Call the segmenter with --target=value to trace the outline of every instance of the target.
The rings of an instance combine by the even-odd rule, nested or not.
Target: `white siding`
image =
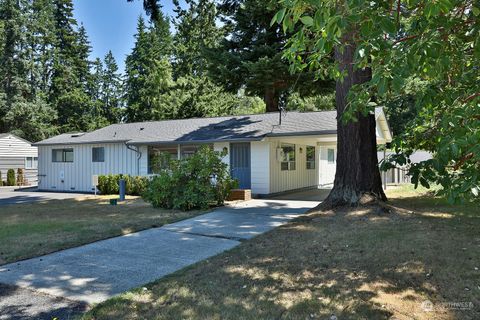
[[[138,169],[142,167],[142,161],[147,157],[146,153],[142,154],[142,158],[139,160],[136,152],[127,148],[125,144],[117,143],[110,144],[95,144],[71,145],[39,146],[39,189],[46,190],[93,192],[92,179],[92,175],[111,174],[124,174],[137,175],[141,172]],[[63,148],[72,148],[74,151],[74,158],[73,162],[52,162],[52,149],[61,149]],[[92,162],[92,147],[104,147],[104,162]],[[147,149],[140,147],[140,151]]]
[[[281,171],[281,162],[277,160],[277,148],[281,146],[282,141],[277,141],[270,144],[270,193],[276,193],[285,191],[318,186],[318,161],[315,164],[315,169],[306,169],[306,146],[308,145],[316,147],[316,155],[315,159],[318,160],[318,156],[319,148],[313,144],[301,144],[295,143],[296,155],[296,169],[289,171]],[[301,148],[303,152],[299,152]]]
[[[146,176],[144,175],[148,175],[148,146],[141,146],[140,145],[139,150],[141,153],[141,157],[139,161],[140,162],[140,166],[139,175]]]
[[[19,158],[20,157],[37,157],[38,154],[37,147],[34,147],[29,143],[21,139],[19,139],[12,135],[7,135],[7,136],[0,138],[0,158],[9,157]]]
[[[328,144],[323,144],[317,147],[320,149],[319,162],[319,187],[332,187],[334,182],[335,174],[336,170],[337,150],[335,142]],[[335,163],[328,163],[328,149],[334,149]]]
[[[251,189],[253,194],[270,194],[270,180],[269,176],[270,172],[270,142],[258,142],[254,141],[256,142],[251,142]]]

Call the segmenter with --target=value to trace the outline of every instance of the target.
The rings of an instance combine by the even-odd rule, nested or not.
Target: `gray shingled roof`
[[[130,144],[166,144],[171,143],[180,144],[184,143],[224,141],[249,141],[260,140],[265,137],[272,136],[307,135],[336,134],[336,111],[324,111],[322,112],[289,112],[282,116],[282,124],[278,126],[279,120],[279,113],[274,113],[208,118],[201,118],[147,122],[116,124],[84,134],[62,134],[39,142],[34,145],[73,144],[123,142]]]

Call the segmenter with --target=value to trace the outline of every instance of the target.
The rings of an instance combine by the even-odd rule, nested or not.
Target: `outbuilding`
[[[104,174],[124,174],[146,176],[151,174],[152,157],[161,152],[167,152],[178,159],[190,156],[202,145],[209,145],[217,151],[227,150],[227,156],[223,159],[230,167],[231,175],[239,181],[241,189],[252,189],[252,195],[261,196],[292,190],[316,187],[330,187],[333,183],[335,173],[336,151],[336,111],[324,111],[322,112],[289,112],[284,114],[274,113],[221,117],[115,124],[89,133],[62,134],[36,143],[39,149],[39,189],[44,190],[93,192],[92,176]],[[377,128],[377,144],[385,144],[393,139],[382,108],[376,108],[375,113]]]

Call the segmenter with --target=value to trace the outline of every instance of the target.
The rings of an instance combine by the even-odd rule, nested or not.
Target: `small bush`
[[[24,169],[20,168],[18,168],[17,171],[17,175],[16,182],[17,186],[21,186],[25,185],[25,178]]]
[[[15,170],[13,169],[9,169],[7,172],[7,186],[15,186],[16,180],[15,174]]]
[[[100,193],[104,195],[115,194],[119,194],[119,183],[120,179],[124,179],[126,183],[126,191],[125,189],[127,195],[142,195],[146,188],[148,178],[142,177],[137,176],[133,177],[129,175],[115,174],[110,174],[108,175],[100,175],[98,179],[98,189]]]
[[[216,152],[207,147],[202,147],[196,154],[189,158],[181,160],[171,160],[168,166],[162,165],[164,168],[149,182],[146,190],[143,196],[146,201],[151,203],[155,207],[160,207],[170,209],[192,210],[200,208],[204,209],[213,204],[219,205],[223,204],[231,189],[236,187],[237,182],[231,179],[229,173],[227,164],[223,163],[221,159],[225,156],[225,153]]]
[[[0,187],[3,186],[2,172],[0,170]]]

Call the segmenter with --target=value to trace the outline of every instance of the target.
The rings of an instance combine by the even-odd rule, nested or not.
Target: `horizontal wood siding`
[[[37,147],[34,147],[30,144],[23,140],[17,138],[11,135],[7,135],[7,136],[0,138],[0,159],[7,157],[8,158],[12,157],[15,158],[33,157],[37,157],[38,154]]]
[[[295,144],[295,149],[296,153],[295,162],[296,170],[290,170],[281,171],[281,162],[277,160],[277,150],[281,145],[281,141],[277,142],[272,142],[270,146],[270,193],[275,193],[304,188],[309,187],[313,187],[318,185],[318,161],[315,164],[315,169],[306,169],[306,144]],[[316,145],[316,159],[318,160],[318,155],[319,149]],[[303,151],[300,153],[300,148]],[[315,146],[313,143],[311,146]]]
[[[251,184],[252,194],[257,195],[270,193],[270,160],[269,162],[270,154],[270,142],[255,142],[251,142]]]
[[[113,144],[96,144],[72,145],[39,146],[39,188],[43,190],[74,191],[93,192],[92,179],[92,175],[113,174],[122,174],[137,175],[141,172],[138,169],[142,159],[148,155],[143,154],[141,160],[137,162],[137,153],[128,149],[124,144],[118,143]],[[62,149],[65,148],[70,148],[74,149],[73,162],[68,163],[60,162],[52,162],[52,149]],[[92,162],[92,147],[104,147],[104,162]]]

